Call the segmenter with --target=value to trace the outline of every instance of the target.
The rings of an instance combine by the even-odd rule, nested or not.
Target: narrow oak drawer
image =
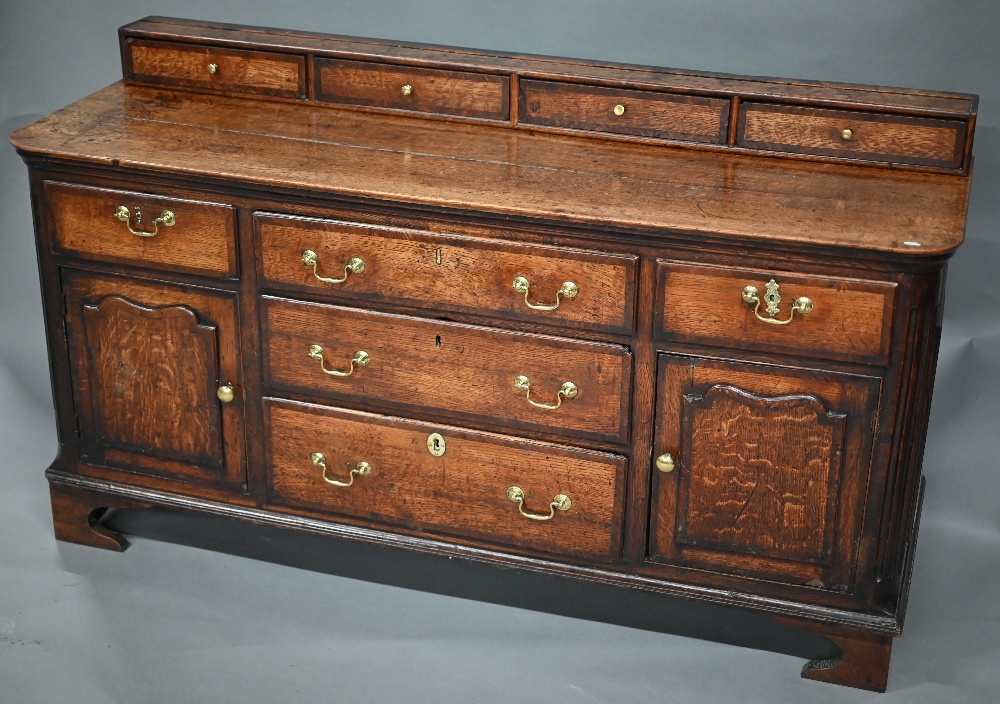
[[[125,76],[128,80],[142,83],[217,90],[221,92],[249,93],[278,97],[307,98],[304,57],[300,55],[258,51],[249,51],[188,44],[130,39],[126,43],[123,56]]]
[[[625,459],[617,455],[365,413],[267,398],[264,402],[271,500],[276,503],[405,526],[409,529],[449,534],[507,546],[609,561],[615,559],[620,551]]]
[[[726,136],[729,112],[729,100],[696,97],[650,91],[630,90],[526,79],[519,83],[519,119],[520,123],[615,133],[701,143],[723,144]]]
[[[433,235],[406,229],[257,213],[254,220],[260,243],[262,276],[267,283],[300,291],[321,291],[338,297],[415,305],[602,331],[629,333],[633,330],[633,303],[637,257],[554,247],[517,244],[478,238]]]
[[[632,355],[623,347],[347,308],[264,297],[261,310],[265,325],[265,380],[270,388],[319,395],[335,399],[365,401],[425,412],[432,410],[516,428],[540,429],[561,435],[617,441],[626,441]]]
[[[44,187],[51,213],[54,251],[75,256],[149,267],[164,267],[185,272],[218,276],[237,276],[237,262],[233,207],[225,205],[45,181]]]
[[[316,58],[315,96],[320,101],[371,107],[390,108],[448,115],[499,120],[509,120],[509,79],[505,76],[471,72],[429,69],[372,62]]]
[[[660,260],[657,265],[656,335],[659,339],[697,344],[716,345],[860,362],[884,363],[888,356],[896,288],[894,283],[802,275],[772,271],[704,266]]]
[[[965,142],[966,127],[965,122],[843,110],[833,110],[758,103],[745,103],[740,107],[738,146],[762,150],[955,169],[961,166]]]

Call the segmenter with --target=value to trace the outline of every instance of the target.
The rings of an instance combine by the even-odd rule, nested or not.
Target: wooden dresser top
[[[964,237],[970,178],[969,174],[899,169],[749,154],[722,148],[708,149],[527,129],[469,119],[453,121],[294,100],[282,100],[117,83],[12,134],[11,141],[23,155],[182,174],[204,181],[239,181],[268,189],[288,189],[516,218],[569,223],[641,235],[692,234],[715,240],[735,238],[778,246],[864,250],[908,259],[951,254]],[[776,91],[867,99],[872,104],[916,104],[925,117],[935,110],[974,111],[974,96],[840,86],[830,89],[810,84],[671,73],[669,77],[694,84],[736,82]],[[260,39],[270,48],[280,40],[298,46],[325,42],[324,47],[364,41],[271,33]],[[650,70],[544,60],[557,66],[572,65],[576,74]],[[401,55],[445,49],[401,47],[371,40],[370,53]],[[248,35],[253,31],[198,25],[199,35]],[[490,66],[502,71],[508,63],[543,61],[490,54]],[[163,20],[146,20],[129,27],[186,28]]]

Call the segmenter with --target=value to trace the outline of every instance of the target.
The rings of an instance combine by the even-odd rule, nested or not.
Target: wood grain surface
[[[332,296],[459,311],[574,328],[629,333],[633,330],[636,256],[556,247],[533,246],[494,240],[455,236],[430,236],[413,230],[256,213],[254,223],[260,243],[260,264],[264,281],[274,286],[325,293]],[[535,305],[556,303],[556,294],[566,280],[575,283],[580,291],[573,299],[561,298],[557,310],[535,311],[525,304],[525,295],[513,289],[513,280],[520,275],[529,280],[528,300]],[[311,266],[303,265],[302,252],[308,249],[318,253],[318,276],[342,279],[346,263],[355,256],[364,260],[364,272],[350,275],[341,285],[319,281]]]
[[[741,107],[737,145],[774,151],[877,160],[895,163],[956,168],[961,165],[964,153],[965,123],[955,120],[941,120],[850,111],[819,109],[765,104],[745,103]],[[841,135],[846,128],[853,134],[849,140]]]
[[[847,594],[853,592],[858,543],[867,488],[872,440],[869,428],[878,402],[879,378],[670,355],[660,355],[659,366],[656,455],[672,452],[678,467],[671,473],[653,471],[650,557],[657,561]],[[809,600],[808,591],[798,598]]]
[[[520,98],[519,122],[528,124],[637,135],[662,139],[719,144],[725,143],[730,102],[726,100],[661,93],[523,79],[519,82]],[[620,117],[614,111],[616,104],[625,108]]]
[[[269,484],[273,501],[286,505],[319,508],[331,512],[446,534],[456,534],[490,543],[607,561],[615,559],[620,548],[625,460],[620,456],[433,424],[265,398],[265,422],[269,455]],[[557,510],[548,522],[524,518],[506,495],[512,485],[524,490],[524,511],[545,516],[556,494],[569,495],[572,504],[567,511]],[[351,487],[336,487],[323,480],[322,469],[311,462],[311,452],[324,453],[330,478],[343,481],[360,460],[371,464],[371,474],[355,478]],[[427,444],[431,432],[443,436],[445,453],[437,458],[429,452]]]
[[[252,45],[285,51],[328,53],[358,58],[377,59],[387,57],[420,65],[444,64],[458,68],[483,68],[500,72],[541,73],[570,79],[608,82],[681,91],[737,93],[748,97],[795,98],[807,97],[832,103],[848,102],[880,109],[913,109],[957,113],[974,110],[976,96],[923,89],[891,87],[719,74],[695,70],[606,63],[569,58],[541,56],[393,41],[301,31],[273,30],[167,17],[149,17],[121,28],[124,34],[157,39],[182,39],[228,43],[239,46]]]
[[[816,357],[877,363],[884,362],[888,355],[896,289],[896,283],[813,276],[784,272],[716,267],[660,260],[658,264],[657,335],[659,339],[797,355],[805,353]],[[766,319],[765,286],[772,278],[779,284],[779,311],[774,320],[788,320],[795,298],[808,296],[814,308],[807,314],[796,313],[788,325],[769,324],[758,319],[754,313],[755,306],[741,299],[744,286],[755,286],[761,301],[759,312]]]
[[[65,292],[67,334],[81,438],[81,459],[130,472],[216,486],[243,486],[246,474],[242,390],[234,402],[223,405],[215,395],[219,385],[230,382],[241,391],[239,336],[234,295],[205,289],[72,271],[66,275]]]
[[[683,399],[683,438],[691,442],[683,451],[685,472],[680,475],[680,496],[676,540],[686,545],[827,564],[830,560],[840,478],[845,416],[828,412],[823,403],[813,396],[759,397],[728,385],[715,385],[702,394],[686,394]]]
[[[804,163],[721,153],[703,153],[692,159],[691,151],[538,135],[469,124],[446,124],[391,115],[369,115],[310,106],[260,102],[233,97],[170,93],[142,87],[114,85],[11,135],[12,142],[25,154],[169,172],[272,188],[288,188],[508,216],[538,218],[621,229],[650,234],[679,232],[768,244],[772,247],[828,247],[912,257],[938,256],[955,250],[963,238],[970,179],[952,175],[868,170],[850,166]]]
[[[84,258],[118,262],[143,267],[165,268],[204,275],[229,277],[237,275],[236,247],[233,209],[229,206],[133,192],[89,187],[49,181],[44,186],[54,226],[54,247],[56,251]],[[172,227],[160,225],[155,236],[144,237],[131,234],[126,223],[115,217],[116,208],[123,205],[133,214],[129,222],[134,230],[153,232],[152,221],[167,209],[174,214],[176,221]],[[135,213],[138,208],[142,221],[136,222]]]
[[[373,62],[321,59],[316,60],[316,100],[329,102],[498,120],[509,120],[509,77],[482,73],[435,70]],[[411,89],[410,95],[404,95],[401,88],[408,84]]]
[[[170,85],[238,93],[247,93],[280,97],[306,98],[306,72],[304,56],[280,53],[238,50],[181,43],[154,42],[130,39],[123,46],[126,80],[157,85]],[[208,68],[211,63],[218,67],[214,74]]]
[[[265,379],[271,389],[292,391],[363,403],[371,402],[486,421],[504,427],[539,429],[559,435],[624,442],[628,439],[628,398],[631,388],[631,354],[623,347],[340,307],[264,297],[262,309],[265,327]],[[559,409],[537,409],[513,383],[519,374],[530,378],[532,401],[554,405],[563,382],[572,382],[580,389],[576,398],[564,399]],[[371,355],[370,365],[357,367],[350,377],[333,377],[323,372],[318,361],[307,353],[312,344],[323,346],[326,366],[344,372],[359,349]]]

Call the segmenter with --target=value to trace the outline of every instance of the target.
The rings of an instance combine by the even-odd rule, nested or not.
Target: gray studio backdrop
[[[1000,282],[1000,2],[939,0],[796,2],[792,0],[611,1],[573,0],[376,2],[140,1],[0,0],[0,306],[0,702],[141,701],[549,702],[875,701],[876,695],[800,681],[792,658],[610,624],[497,605],[469,590],[403,589],[384,577],[408,564],[412,587],[438,568],[434,562],[400,563],[394,554],[311,545],[359,563],[350,571],[331,574],[141,538],[125,556],[54,543],[42,473],[56,449],[25,169],[5,138],[12,130],[120,78],[116,28],[150,14],[718,71],[972,92],[981,95],[968,238],[950,267],[944,332],[924,467],[928,487],[906,634],[896,644],[886,702],[994,702],[1000,699],[1000,609],[992,597],[1000,571],[1000,470],[996,459],[1000,412]],[[610,593],[581,593],[542,579],[508,583],[558,598],[606,600]],[[448,580],[491,580],[449,567]],[[638,624],[654,602],[641,602]]]

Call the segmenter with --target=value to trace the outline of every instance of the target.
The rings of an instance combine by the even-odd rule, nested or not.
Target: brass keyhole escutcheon
[[[427,446],[429,453],[436,457],[439,457],[446,453],[446,443],[444,438],[438,433],[431,433],[427,439]]]

